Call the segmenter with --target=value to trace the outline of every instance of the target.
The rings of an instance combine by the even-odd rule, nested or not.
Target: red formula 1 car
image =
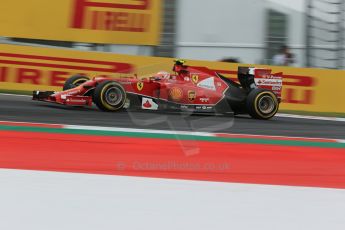
[[[176,60],[173,67],[174,75],[167,72],[160,72],[146,79],[139,79],[135,76],[126,78],[112,78],[96,77],[91,80],[85,76],[73,76],[66,81],[62,92],[43,91],[33,91],[33,100],[37,100],[75,106],[92,106],[92,102],[96,104],[98,108],[104,111],[118,111],[122,109],[131,109],[175,111],[212,114],[248,114],[257,119],[268,119],[273,117],[277,112],[281,98],[282,84],[282,73],[275,74],[271,74],[271,70],[243,67],[239,67],[238,76],[239,83],[231,80],[205,67],[192,67],[185,65],[184,60]]]

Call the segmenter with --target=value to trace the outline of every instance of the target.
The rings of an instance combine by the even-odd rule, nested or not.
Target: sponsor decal
[[[169,95],[172,101],[176,101],[176,102],[180,101],[183,97],[183,92],[181,88],[177,87],[174,87],[169,90]]]
[[[279,76],[269,75],[265,75],[261,77],[264,77],[262,78],[269,79],[275,79],[279,80],[283,77]]]
[[[316,87],[317,81],[315,78],[308,76],[301,76],[285,75],[283,76],[284,82],[284,89],[283,87],[284,92],[282,100],[282,102],[292,104],[299,104],[310,105],[314,103],[314,97],[315,99],[316,90],[314,89],[315,85]]]
[[[144,87],[144,83],[142,81],[138,81],[140,82],[137,82],[137,87],[138,91],[142,91]]]
[[[87,72],[99,72],[112,74],[115,73],[131,73],[135,67],[131,64],[127,63],[104,61],[84,59],[66,58],[51,56],[5,53],[0,53],[0,82],[9,82],[22,83],[36,85],[62,86],[68,77],[75,74],[88,75]]]
[[[209,98],[200,98],[200,101],[203,103],[208,103],[209,102]]]
[[[0,35],[8,37],[14,37],[38,39],[68,41],[95,43],[146,45],[158,45],[161,24],[162,0],[60,0],[56,1],[38,0],[19,1],[7,0],[2,0],[1,5],[3,10],[0,15]],[[58,17],[55,12],[59,12]]]
[[[199,80],[199,76],[197,74],[193,74],[191,77],[193,83],[196,84],[197,84]]]
[[[214,78],[215,77],[212,77],[208,78],[199,82],[197,85],[198,87],[210,90],[216,91],[215,83]]]
[[[104,2],[85,0],[74,0],[74,8],[71,26],[71,28],[78,29],[101,30],[112,31],[135,32],[147,32],[150,27],[151,21],[151,16],[145,12],[149,8],[150,0],[141,0],[131,1],[135,4],[114,3],[103,1]]]
[[[65,101],[75,103],[85,103],[88,101],[84,99],[69,98]]]
[[[191,90],[189,91],[188,92],[188,99],[190,102],[194,102],[194,101],[196,98],[196,92],[192,90]]]
[[[195,109],[198,110],[208,111],[213,110],[214,107],[212,106],[196,106]]]
[[[254,79],[256,84],[259,85],[265,85],[278,86],[282,86],[282,79],[278,78],[280,79],[263,79],[257,78],[259,79]]]
[[[72,89],[72,91],[64,91],[68,93],[62,93],[60,97],[62,98],[60,99],[65,99],[69,96],[74,96],[80,93],[80,90],[76,90]]]
[[[148,98],[142,98],[142,109],[147,110],[158,110],[158,104],[155,103],[152,99]]]
[[[274,91],[281,91],[282,88],[278,86],[273,86],[272,89]]]

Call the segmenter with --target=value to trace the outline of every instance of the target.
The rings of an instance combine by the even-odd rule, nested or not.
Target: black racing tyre
[[[246,102],[247,110],[250,116],[257,119],[261,119],[266,120],[272,118],[277,112],[279,108],[279,104],[278,100],[276,96],[272,91],[261,89],[254,89],[254,90],[250,92],[247,98]]]
[[[100,109],[108,112],[117,111],[123,108],[125,104],[127,97],[127,95],[122,85],[114,81],[105,81],[96,86],[95,91],[94,89],[93,101],[97,106]]]
[[[73,76],[69,78],[65,81],[65,83],[63,87],[63,91],[71,89],[76,87],[84,83],[89,80],[89,78],[85,76],[78,75],[74,75],[76,76]]]

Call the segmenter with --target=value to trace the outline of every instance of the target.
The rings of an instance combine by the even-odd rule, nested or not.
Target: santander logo
[[[158,104],[157,104],[152,100],[154,99],[147,98],[143,97],[145,98],[142,98],[142,104],[141,108],[145,110],[158,110]]]
[[[151,108],[152,106],[152,105],[148,100],[142,105],[146,108]]]

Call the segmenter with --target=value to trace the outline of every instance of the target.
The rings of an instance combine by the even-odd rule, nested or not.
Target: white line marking
[[[65,126],[61,124],[49,123],[41,123],[27,122],[11,121],[0,121],[0,123],[7,123],[22,124],[26,124],[30,125],[28,124],[35,125],[49,125],[47,126],[51,125],[58,126],[62,126],[60,127]]]
[[[332,121],[345,122],[345,118],[331,117],[312,116],[303,115],[285,114],[280,113],[276,114],[277,117],[290,118],[302,119],[317,120],[328,121]]]
[[[33,97],[29,95],[22,95],[16,94],[12,94],[0,93],[0,95],[9,96],[22,97]]]
[[[250,134],[246,134],[228,133],[217,133],[217,135],[221,135],[236,136],[242,136],[251,137],[256,138],[254,137],[261,138],[276,138],[293,139],[298,139],[313,140],[318,141],[316,140],[325,141],[332,141],[341,143],[345,143],[345,139],[339,139],[321,138],[302,137],[298,136],[294,137],[295,136],[289,136],[271,135],[266,135]]]
[[[215,133],[200,132],[186,131],[165,130],[142,129],[125,128],[109,127],[89,126],[68,125],[64,125],[64,128],[68,129],[81,130],[89,130],[100,131],[121,132],[127,132],[142,133],[163,134],[187,135],[204,136],[215,136]]]

